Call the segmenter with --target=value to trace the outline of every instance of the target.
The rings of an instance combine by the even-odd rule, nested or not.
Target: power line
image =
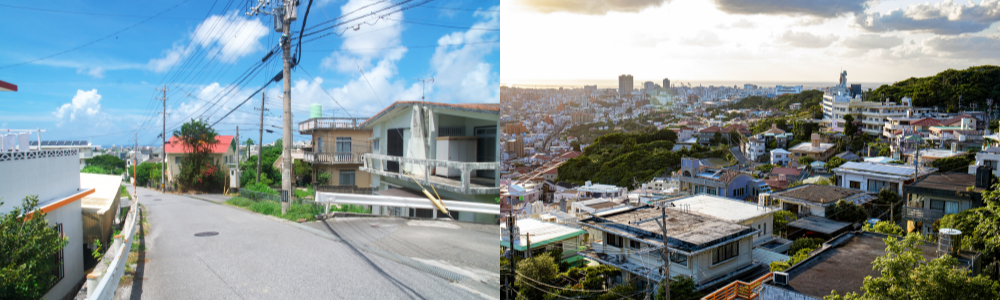
[[[422,25],[427,26],[447,28],[456,29],[470,30],[491,31],[500,31],[500,28],[494,28],[472,27],[467,27],[455,25],[442,24],[438,24],[425,22],[404,20],[400,20],[387,17],[385,19],[404,23],[408,23]]]
[[[36,62],[39,61],[57,56],[77,50],[96,43],[117,35],[122,32],[129,30],[147,22],[177,7],[190,1],[191,0],[185,0],[180,3],[173,6],[163,11],[140,22],[132,25],[108,35],[98,39],[82,45],[60,52],[39,58],[31,60],[4,66],[0,66],[0,69],[5,69],[18,66]]]
[[[501,42],[498,39],[497,41],[479,42],[454,43],[444,44],[427,45],[409,46],[400,46],[377,48],[355,48],[333,49],[309,50],[303,50],[309,52],[323,52],[338,51],[342,50],[358,52],[369,51],[378,51],[392,49],[405,48],[409,49],[426,48],[435,48],[441,46],[453,46],[470,45],[493,44],[497,44]]]
[[[58,10],[38,8],[20,6],[5,4],[0,4],[0,7],[38,11],[60,13],[75,14],[93,16],[101,16],[124,17],[147,18],[153,18],[149,16],[132,15],[99,13],[91,12],[68,11],[66,10]],[[197,18],[183,17],[168,17],[164,16],[160,19],[173,19],[196,20],[201,20]]]

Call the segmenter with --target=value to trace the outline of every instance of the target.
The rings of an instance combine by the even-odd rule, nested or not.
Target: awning
[[[17,92],[19,90],[18,89],[17,85],[16,85],[0,80],[0,92],[9,91],[13,92]]]

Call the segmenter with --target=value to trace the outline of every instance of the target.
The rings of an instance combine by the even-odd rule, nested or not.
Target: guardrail
[[[773,273],[768,273],[763,276],[749,283],[741,281],[735,281],[710,294],[703,297],[702,300],[726,300],[741,299],[752,300],[757,299],[760,293],[762,283],[770,279]]]
[[[422,159],[368,153],[363,155],[363,164],[358,170],[382,176],[406,180],[411,178],[399,171],[414,167],[421,169],[428,169],[433,168],[437,169],[438,174],[447,173],[449,169],[457,170],[460,174],[459,180],[434,175],[433,180],[430,174],[418,175],[415,179],[429,182],[437,188],[464,194],[499,194],[500,186],[473,186],[471,182],[472,171],[481,170],[495,170],[500,168],[500,162],[466,162],[429,159]],[[393,167],[391,163],[396,163]]]
[[[344,194],[316,192],[316,203],[352,204],[357,205],[369,205],[395,207],[416,208],[437,210],[430,200],[426,198],[387,196],[380,196],[352,194]],[[477,203],[473,202],[446,200],[440,200],[449,211],[458,211],[497,215],[501,214],[499,204]]]
[[[101,277],[97,286],[92,291],[88,288],[88,293],[87,300],[109,300],[114,298],[121,277],[124,273],[131,247],[139,214],[138,200],[133,202],[129,210],[129,214],[126,218],[122,234],[122,245],[118,250],[108,269]]]

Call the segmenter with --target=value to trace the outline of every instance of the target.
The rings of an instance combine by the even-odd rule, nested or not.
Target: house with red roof
[[[236,150],[238,146],[237,142],[232,135],[216,135],[216,144],[212,145],[210,151],[214,163],[224,168],[236,165]],[[192,148],[183,144],[180,140],[172,136],[165,147],[167,161],[167,177],[168,181],[173,181],[175,177],[180,171],[180,166],[184,164],[184,158],[192,152]]]

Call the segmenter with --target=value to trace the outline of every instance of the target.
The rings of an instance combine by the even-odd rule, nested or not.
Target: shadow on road
[[[385,272],[384,270],[373,262],[349,241],[345,239],[328,224],[326,220],[322,220],[323,223],[328,230],[359,256],[380,274],[387,279],[398,288],[409,295],[411,299],[426,299],[421,296],[411,288],[404,284]]]
[[[136,300],[141,299],[144,277],[145,259],[146,251],[144,223],[145,215],[145,210],[140,208],[139,221],[139,232],[142,238],[138,239],[139,245],[139,249],[137,257],[137,265],[133,277],[131,292],[129,298],[131,300]]]

